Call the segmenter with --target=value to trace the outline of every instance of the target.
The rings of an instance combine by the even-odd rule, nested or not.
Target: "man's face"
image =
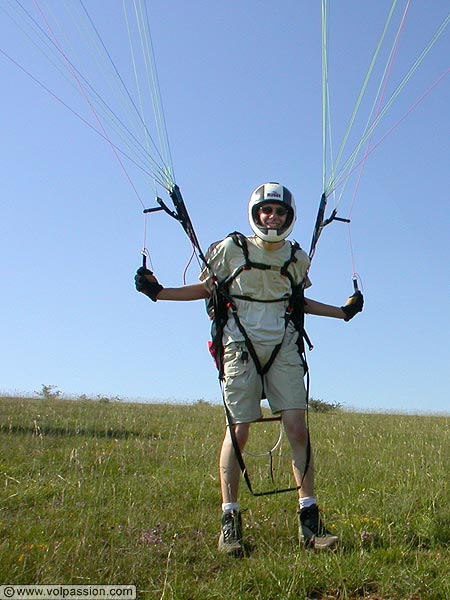
[[[260,224],[268,229],[278,229],[282,228],[286,220],[288,211],[285,207],[279,204],[265,203],[258,209],[258,216]]]

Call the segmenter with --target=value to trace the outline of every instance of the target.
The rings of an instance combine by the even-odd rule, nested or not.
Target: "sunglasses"
[[[274,213],[278,216],[282,217],[287,215],[288,211],[286,208],[280,206],[276,207],[266,206],[261,206],[259,210],[264,214],[266,215],[270,215]]]

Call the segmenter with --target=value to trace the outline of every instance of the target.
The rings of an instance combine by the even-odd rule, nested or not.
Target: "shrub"
[[[342,405],[339,403],[332,403],[319,399],[310,398],[308,405],[312,411],[317,412],[324,413],[334,411],[338,411],[342,409]]]
[[[54,385],[48,385],[42,384],[42,388],[40,392],[34,392],[35,394],[41,398],[46,399],[56,399],[60,397],[62,392]]]

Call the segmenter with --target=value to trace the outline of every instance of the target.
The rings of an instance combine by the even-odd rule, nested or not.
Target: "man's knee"
[[[234,433],[235,437],[240,449],[243,449],[248,439],[249,434],[250,424],[246,423],[239,423],[234,425]],[[227,427],[226,435],[224,441],[225,443],[232,444],[230,429],[231,428]]]
[[[283,420],[284,428],[289,441],[292,443],[301,445],[306,446],[308,442],[308,431],[305,420],[302,418],[289,418]]]

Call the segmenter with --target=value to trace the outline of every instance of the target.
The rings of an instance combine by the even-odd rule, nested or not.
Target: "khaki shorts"
[[[263,388],[261,376],[257,373],[255,365],[246,347],[245,342],[234,342],[227,345],[224,350],[224,399],[234,423],[246,423],[256,421],[262,416],[261,403]],[[273,363],[268,372],[264,377],[264,391],[272,413],[277,414],[284,410],[297,409],[306,409],[306,391],[304,381],[304,366],[296,344],[298,333],[294,331],[288,331],[281,347]],[[273,346],[255,345],[255,349],[262,366],[266,363],[273,350]]]

